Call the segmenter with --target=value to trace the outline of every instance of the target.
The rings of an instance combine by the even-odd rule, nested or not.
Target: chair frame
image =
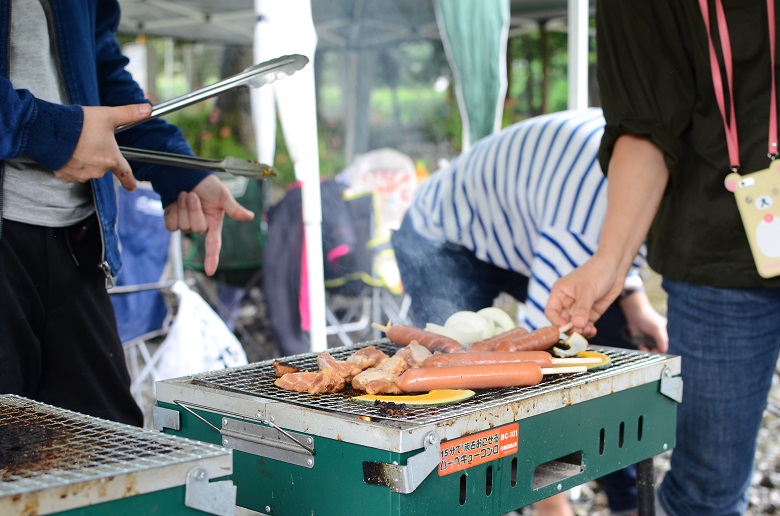
[[[352,195],[344,195],[347,202],[368,196],[373,200],[373,208],[370,221],[371,231],[370,238],[363,243],[371,254],[370,270],[351,273],[344,278],[325,282],[326,294],[326,336],[337,336],[342,345],[354,345],[355,340],[351,334],[359,333],[364,334],[368,329],[370,338],[377,339],[381,337],[381,331],[374,327],[373,323],[380,324],[388,320],[398,323],[408,323],[410,300],[404,293],[398,301],[398,295],[393,293],[376,273],[376,262],[378,254],[392,248],[388,244],[375,241],[378,228],[377,219],[379,208],[375,192],[362,192]],[[328,292],[333,286],[351,280],[360,280],[365,284],[353,303],[337,303],[350,297]],[[340,319],[336,314],[337,308],[346,308]]]

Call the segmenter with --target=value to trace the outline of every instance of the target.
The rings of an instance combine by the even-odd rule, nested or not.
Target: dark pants
[[[47,228],[4,220],[0,242],[0,387],[0,393],[16,394],[55,406],[103,418],[139,426],[143,425],[143,414],[129,392],[130,380],[112,306],[105,285],[105,276],[98,266],[103,249],[95,216],[70,228]]]
[[[449,315],[459,310],[474,311],[490,306],[501,293],[508,293],[520,302],[526,302],[528,278],[521,274],[503,269],[477,259],[472,252],[461,246],[452,244],[436,245],[417,235],[405,217],[401,227],[392,234],[392,242],[405,293],[409,295],[411,302],[410,312],[413,324],[418,327],[424,327],[426,323],[443,324]],[[601,478],[611,510],[616,512],[636,508],[636,476],[634,466],[630,466]],[[636,345],[625,338],[626,320],[617,302],[610,306],[596,324],[598,335],[588,341],[594,345],[637,349]]]

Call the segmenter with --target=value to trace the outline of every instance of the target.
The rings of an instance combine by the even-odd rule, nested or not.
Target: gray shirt
[[[8,159],[5,163],[5,175],[3,181],[3,217],[14,221],[49,227],[63,227],[71,225],[85,218],[95,210],[89,183],[63,183],[50,171],[33,164]],[[12,0],[10,39],[10,79],[16,89],[27,89],[39,99],[57,103],[64,103],[66,98],[59,80],[53,47],[49,35],[46,14],[40,0]]]

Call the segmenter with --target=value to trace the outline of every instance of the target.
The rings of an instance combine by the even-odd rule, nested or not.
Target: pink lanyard
[[[737,171],[740,165],[738,145],[738,140],[733,93],[733,67],[730,40],[724,11],[721,0],[715,0],[715,8],[728,86],[730,113],[726,115],[725,96],[720,68],[718,64],[711,29],[708,4],[708,0],[699,0],[699,4],[707,31],[709,42],[710,65],[716,98],[723,120],[731,169]],[[778,157],[778,141],[776,97],[775,58],[775,44],[776,36],[774,0],[767,0],[771,72],[771,84],[768,157],[773,160]]]

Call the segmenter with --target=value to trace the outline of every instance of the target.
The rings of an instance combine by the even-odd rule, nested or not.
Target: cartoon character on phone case
[[[733,172],[726,177],[725,185],[728,190],[734,193],[742,220],[759,273],[763,277],[772,277],[780,275],[780,163],[774,161],[768,169],[750,174],[742,175]]]

